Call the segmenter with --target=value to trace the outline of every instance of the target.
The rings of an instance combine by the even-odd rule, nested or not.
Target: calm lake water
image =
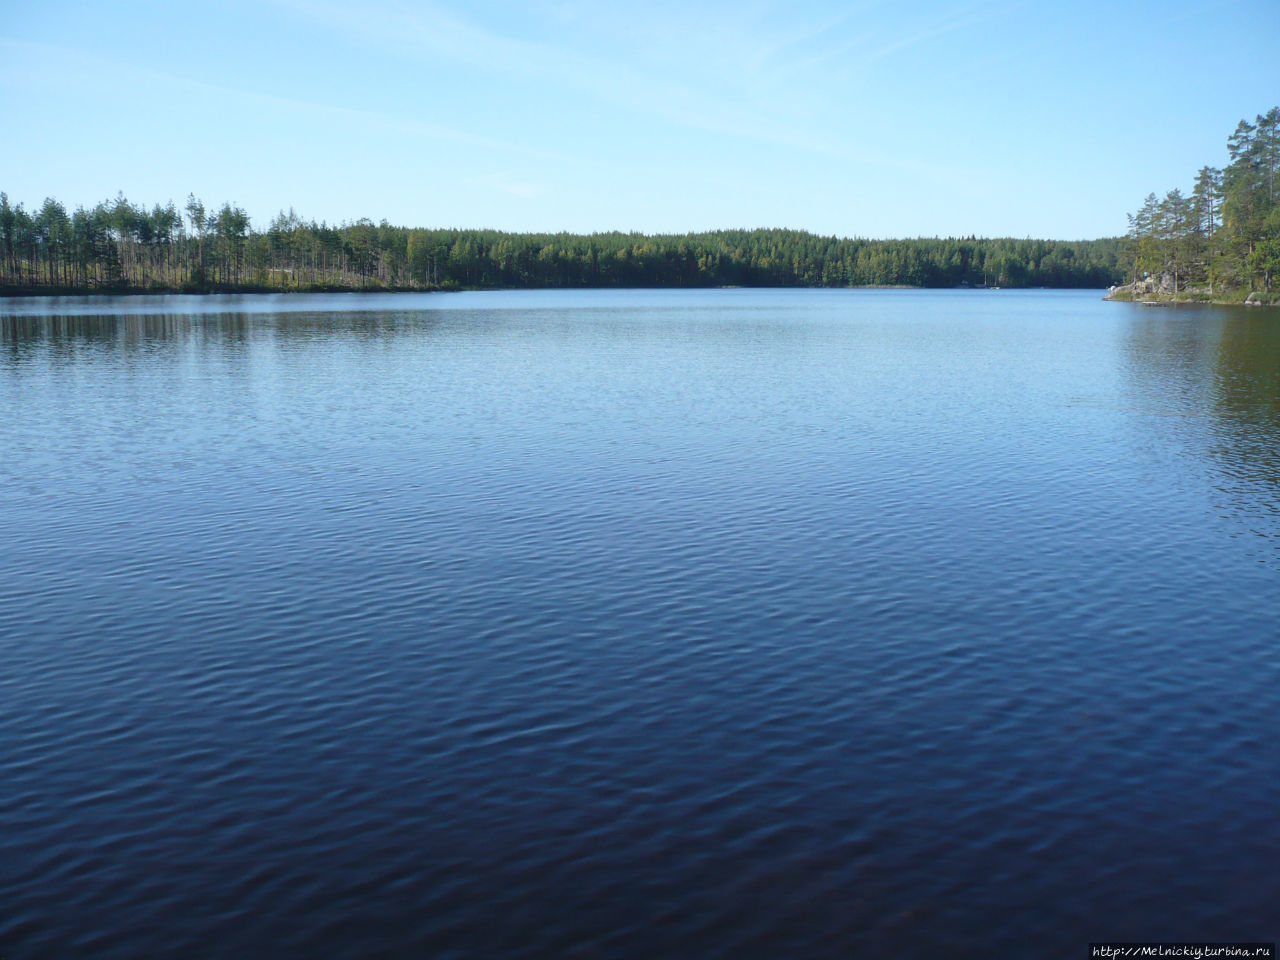
[[[726,291],[0,300],[0,956],[619,957],[1084,956],[1089,940],[1280,939],[1280,311],[1101,303],[1099,292]]]

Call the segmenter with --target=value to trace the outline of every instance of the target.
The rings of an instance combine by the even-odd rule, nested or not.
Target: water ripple
[[[1085,295],[1038,292],[979,298],[928,292],[698,291],[395,298],[148,299],[9,305],[0,329],[0,522],[0,954],[16,958],[196,954],[368,956],[1078,956],[1090,940],[1274,940],[1280,780],[1269,724],[1280,699],[1276,660],[1280,331],[1268,311],[1135,311]]]

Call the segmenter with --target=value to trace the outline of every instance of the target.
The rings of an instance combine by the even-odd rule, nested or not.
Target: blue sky
[[[783,226],[845,236],[1003,235],[1077,239],[1117,234],[1148,192],[1189,187],[1199,166],[1225,162],[1225,140],[1238,122],[1280,103],[1280,4],[1276,0],[1046,3],[1015,0],[612,4],[571,0],[521,3],[293,0],[200,3],[0,0],[0,189],[31,207],[50,194],[74,207],[123,193],[138,202],[181,201],[192,191],[208,203],[237,202],[262,226],[282,207],[329,222],[367,217],[399,224],[535,230],[678,232],[729,227]]]

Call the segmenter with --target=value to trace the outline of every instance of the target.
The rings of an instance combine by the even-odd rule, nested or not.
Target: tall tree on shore
[[[1222,182],[1222,170],[1205,165],[1198,173],[1191,197],[1193,225],[1192,248],[1193,265],[1204,271],[1209,287],[1209,292],[1213,293],[1214,279],[1212,268],[1214,254],[1213,239],[1219,225]]]
[[[1138,272],[1145,274],[1159,269],[1163,262],[1163,255],[1159,242],[1159,227],[1160,221],[1159,202],[1154,192],[1147,195],[1142,206],[1137,212],[1128,216],[1129,226],[1129,237],[1134,245],[1133,259],[1135,276]]]
[[[0,257],[7,272],[16,273],[15,241],[16,237],[16,214],[6,193],[0,192]]]
[[[1211,237],[1220,224],[1220,206],[1222,186],[1222,170],[1205,165],[1198,171],[1192,194],[1192,198],[1195,214],[1195,230],[1204,237]]]
[[[196,264],[190,274],[190,278],[196,285],[202,285],[205,281],[205,264],[204,241],[208,224],[205,205],[192,194],[188,196],[185,208],[192,233],[196,239],[197,245],[197,259]]]

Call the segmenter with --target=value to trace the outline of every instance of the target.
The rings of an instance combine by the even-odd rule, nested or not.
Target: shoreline
[[[287,294],[366,293],[430,293],[453,292],[461,288],[425,287],[376,287],[366,288],[339,286],[320,286],[304,289],[249,285],[216,289],[192,289],[180,287],[146,287],[94,288],[59,286],[42,286],[32,287],[0,286],[0,300],[7,299],[76,296],[163,296],[178,295],[201,296],[244,294]]]
[[[305,289],[250,285],[217,289],[185,289],[181,287],[152,287],[92,288],[53,286],[24,287],[0,286],[0,300],[57,297],[122,296],[129,297],[154,296],[208,296],[245,294],[264,295],[268,294],[295,295],[343,293],[374,294],[394,294],[417,293],[425,294],[496,291],[637,290],[718,290],[741,289],[850,290],[915,290],[993,292],[1016,290],[1099,290],[1104,288],[1089,286],[941,286],[890,284],[865,284],[841,286],[803,285],[768,286],[708,284],[704,285],[602,286],[494,286],[370,287],[322,286]],[[1102,299],[1114,299],[1108,295]]]
[[[1155,291],[1138,291],[1131,289],[1134,285],[1126,285],[1110,291],[1102,298],[1106,301],[1131,303],[1158,306],[1200,305],[1258,307],[1280,307],[1280,291],[1255,291],[1233,296],[1214,296],[1203,290],[1190,290],[1175,294]]]

